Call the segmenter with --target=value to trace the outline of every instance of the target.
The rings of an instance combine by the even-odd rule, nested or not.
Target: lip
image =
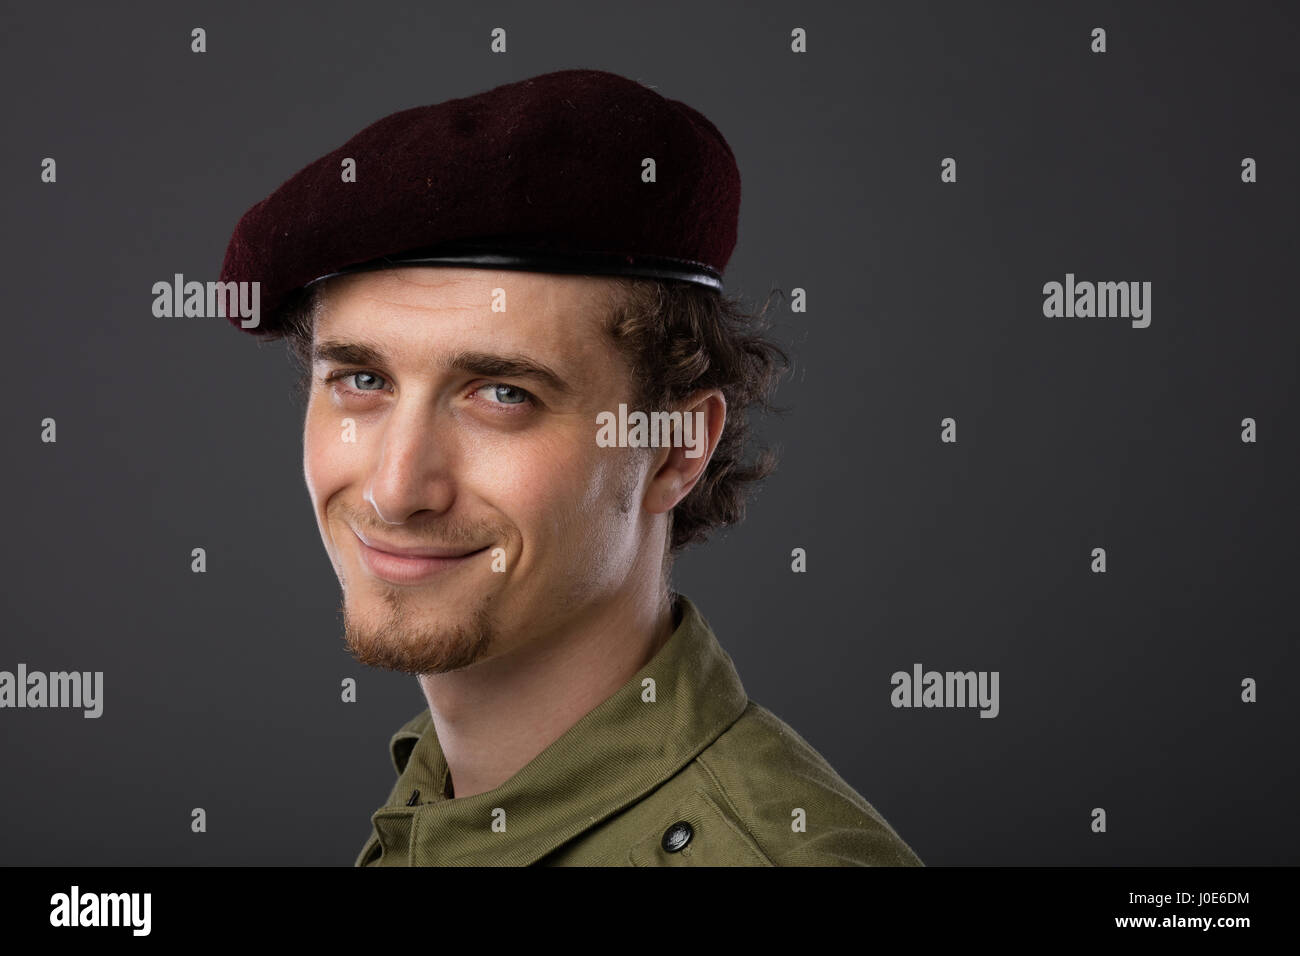
[[[362,560],[371,573],[383,580],[397,584],[408,584],[419,583],[445,571],[465,565],[472,558],[487,550],[487,546],[471,551],[453,548],[419,547],[401,547],[374,539],[367,539],[353,529],[353,534],[357,539]]]
[[[364,545],[373,550],[400,557],[425,558],[458,558],[479,552],[483,548],[470,550],[453,548],[419,547],[406,547],[393,545],[375,538],[367,536],[353,530],[353,532]]]

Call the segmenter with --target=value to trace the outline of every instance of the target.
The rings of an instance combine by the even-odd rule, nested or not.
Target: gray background
[[[351,864],[393,779],[387,737],[425,705],[414,679],[356,666],[341,644],[338,585],[320,543],[301,473],[300,415],[283,346],[260,347],[219,320],[153,318],[151,284],[172,277],[215,279],[237,217],[300,168],[382,115],[561,68],[619,71],[699,108],[729,137],[744,176],[740,235],[726,287],[760,301],[770,288],[809,290],[807,314],[780,313],[777,336],[798,358],[777,399],[792,410],[764,426],[784,460],[740,525],[680,561],[674,583],[699,604],[737,664],[750,696],[790,723],[881,811],[928,864],[1271,864],[1300,862],[1296,761],[1297,401],[1297,18],[1293,4],[794,4],[600,3],[581,4],[312,3],[300,13],[274,4],[25,5],[0,23],[7,134],[3,153],[6,377],[2,669],[105,671],[105,716],[55,710],[0,710],[0,862],[12,864]],[[912,666],[1001,671],[1001,714],[891,708],[889,674]],[[1044,318],[1041,285],[1069,272],[1084,280],[1151,280],[1152,327],[1117,319]],[[508,28],[509,53],[487,52],[493,26]],[[809,30],[809,53],[789,53],[792,26]],[[938,182],[942,157],[958,158],[958,184]],[[958,445],[938,442],[944,416],[958,418]],[[1109,53],[1088,52],[1092,27],[1108,29]],[[1260,182],[1240,183],[1241,157],[1257,158]],[[1242,677],[1259,680],[1259,703],[1239,702]],[[38,181],[44,156],[58,159],[58,185]],[[1238,441],[1244,416],[1259,420],[1258,444]],[[1089,552],[1106,547],[1109,573],[1089,573]],[[808,573],[790,573],[791,548],[808,548]],[[194,25],[207,28],[208,53],[188,52]],[[339,681],[356,677],[360,701],[341,704]],[[1108,809],[1109,833],[1089,832],[1094,806]],[[194,546],[208,549],[208,574],[189,572]],[[38,441],[44,417],[58,420],[58,444]],[[209,832],[189,832],[194,806],[207,808]]]

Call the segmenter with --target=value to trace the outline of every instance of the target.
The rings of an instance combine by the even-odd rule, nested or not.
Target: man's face
[[[609,280],[512,271],[405,266],[333,279],[315,329],[313,377],[304,426],[304,472],[324,545],[340,579],[347,644],[361,663],[412,673],[441,673],[544,642],[544,638],[590,610],[617,599],[647,551],[658,568],[663,536],[648,545],[639,502],[647,475],[647,459],[635,450],[597,446],[597,414],[634,401],[626,363],[603,330]],[[506,311],[493,311],[494,290],[504,290]]]

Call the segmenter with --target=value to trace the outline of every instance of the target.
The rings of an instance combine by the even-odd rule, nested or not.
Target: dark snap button
[[[693,835],[693,829],[687,821],[678,821],[669,827],[665,832],[662,838],[662,847],[666,852],[673,853],[680,851],[688,844]]]

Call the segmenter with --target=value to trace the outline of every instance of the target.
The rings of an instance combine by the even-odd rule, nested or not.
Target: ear
[[[643,507],[652,514],[667,513],[686,497],[704,473],[722,435],[726,419],[726,402],[721,389],[713,388],[698,391],[673,410],[682,412],[681,428],[675,431],[672,447],[658,449],[643,501]]]

